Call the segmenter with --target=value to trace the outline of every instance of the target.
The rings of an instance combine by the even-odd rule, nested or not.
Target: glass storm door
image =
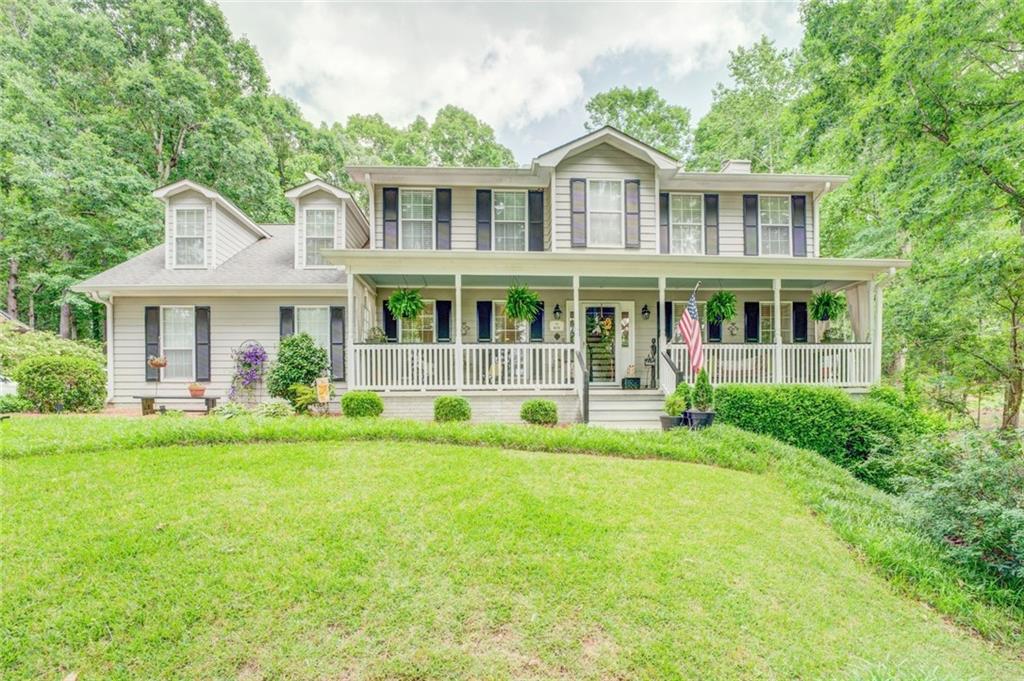
[[[585,305],[585,339],[587,363],[591,382],[611,384],[616,381],[616,363],[618,328],[616,309],[615,305]]]

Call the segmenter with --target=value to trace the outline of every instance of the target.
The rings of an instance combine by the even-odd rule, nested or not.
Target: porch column
[[[873,372],[872,383],[877,383],[881,381],[882,371],[882,333],[883,311],[883,287],[872,283],[874,290],[874,320],[872,326],[872,344]]]
[[[774,383],[779,384],[783,383],[783,368],[782,364],[783,360],[781,315],[781,279],[775,278],[773,281],[773,336],[774,340],[773,363],[773,377]]]
[[[573,275],[572,279],[573,293],[572,303],[573,307],[574,341],[575,349],[581,353],[583,348],[583,333],[585,333],[585,326],[581,321],[581,316],[579,292],[579,283],[580,279],[578,275]]]
[[[666,277],[658,277],[658,298],[657,317],[660,322],[656,333],[657,343],[657,352],[656,365],[658,369],[658,384],[665,393],[675,389],[673,384],[670,388],[668,377],[670,370],[664,359],[663,354],[666,349],[666,344],[668,340],[664,336],[664,330],[666,327],[666,320],[661,318],[665,313],[665,301]]]
[[[462,391],[464,384],[464,370],[463,351],[462,328],[462,274],[455,274],[455,328],[450,332],[454,335],[455,343],[455,371],[456,391]]]
[[[354,320],[354,314],[355,296],[354,291],[355,277],[350,268],[346,267],[346,288],[347,300],[345,310],[345,333],[344,337],[345,369],[345,379],[347,387],[352,388],[357,384],[356,369],[353,362],[355,337]]]

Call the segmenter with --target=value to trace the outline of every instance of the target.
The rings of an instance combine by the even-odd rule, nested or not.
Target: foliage
[[[342,396],[341,403],[342,413],[347,417],[353,418],[368,417],[378,417],[383,413],[384,405],[382,400],[379,395],[371,391],[348,391]]]
[[[270,396],[286,399],[294,405],[294,395],[292,388],[295,384],[312,385],[317,378],[328,375],[330,364],[327,352],[315,342],[308,333],[299,333],[283,339],[280,344],[277,358],[268,375],[267,385]]]
[[[388,309],[396,318],[406,320],[412,320],[418,318],[424,308],[424,303],[419,289],[398,288],[389,297],[386,302]]]
[[[250,415],[251,411],[247,406],[239,402],[229,401],[214,408],[210,414],[225,420],[235,418],[242,416]]]
[[[847,304],[845,297],[841,294],[830,291],[820,291],[813,296],[810,301],[809,310],[811,318],[817,321],[826,321],[840,318],[845,313]]]
[[[592,96],[585,106],[588,116],[585,126],[589,132],[609,125],[675,158],[682,159],[689,155],[690,145],[690,111],[684,107],[670,104],[652,87],[631,89],[627,87],[615,87]]]
[[[387,342],[387,338],[383,329],[379,326],[372,326],[367,332],[365,342],[375,344],[382,344]]]
[[[32,404],[35,409],[42,412],[63,411],[97,411],[103,407],[106,397],[106,374],[100,363],[82,356],[63,355],[36,355],[22,360],[13,374],[18,384],[18,395]]]
[[[19,413],[31,411],[34,408],[32,402],[17,395],[5,395],[0,397],[0,414],[7,413]]]
[[[290,403],[296,413],[304,415],[312,412],[318,415],[327,415],[330,403],[321,403],[315,385],[297,383],[291,386],[291,398]],[[333,384],[329,388],[329,396],[333,398],[334,394]]]
[[[527,423],[537,425],[552,426],[557,424],[558,420],[557,406],[554,401],[542,399],[530,399],[525,401],[521,404],[520,413],[520,418]]]
[[[9,324],[0,324],[0,373],[7,375],[13,374],[20,363],[29,357],[42,355],[82,357],[103,365],[107,358],[103,352],[86,343],[63,339],[51,333],[45,332],[16,332]]]
[[[285,418],[295,414],[295,410],[289,403],[280,401],[263,402],[252,410],[253,416],[264,418]]]
[[[665,397],[664,407],[665,413],[670,416],[678,416],[688,409],[692,406],[691,397],[691,392],[688,384],[682,381],[676,384],[674,391]]]
[[[466,398],[457,396],[439,396],[433,401],[434,420],[438,422],[469,421],[471,417],[471,407],[469,402]]]
[[[537,292],[531,289],[526,285],[510,285],[506,292],[506,301],[505,314],[509,319],[529,322],[533,322],[540,310],[540,298]]]
[[[264,347],[256,341],[248,341],[232,351],[234,371],[229,392],[229,399],[249,403],[253,402],[257,397],[256,392],[262,384],[268,355]]]
[[[720,290],[715,292],[706,302],[705,311],[707,319],[710,323],[720,323],[723,321],[733,319],[736,314],[737,298],[733,292]]]
[[[692,402],[695,410],[705,412],[713,410],[715,394],[710,382],[706,369],[702,368],[698,373],[692,393]]]

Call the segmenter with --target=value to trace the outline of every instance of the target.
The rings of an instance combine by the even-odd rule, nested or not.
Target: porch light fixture
[[[562,316],[562,311],[559,304],[556,304],[553,310],[553,316],[555,320],[560,320]]]
[[[650,317],[650,307],[645,303],[642,307],[641,312],[642,318],[647,321]]]

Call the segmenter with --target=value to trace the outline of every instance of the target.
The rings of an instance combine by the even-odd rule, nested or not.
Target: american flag
[[[701,331],[697,305],[694,291],[691,295],[685,310],[681,316],[677,326],[679,332],[685,341],[687,345],[691,371],[694,376],[703,368],[703,353]]]

